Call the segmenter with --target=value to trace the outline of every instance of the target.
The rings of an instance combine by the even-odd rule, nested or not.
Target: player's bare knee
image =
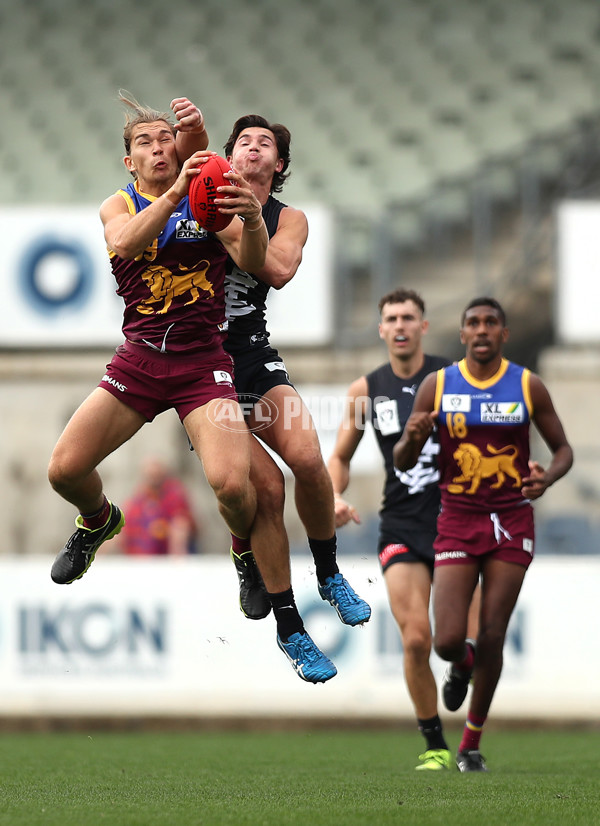
[[[270,513],[280,513],[284,511],[285,497],[285,487],[283,475],[279,474],[278,476],[273,476],[261,481],[257,488],[257,498],[258,506],[263,512]]]
[[[318,485],[324,478],[328,476],[326,467],[319,449],[310,448],[312,449],[298,451],[294,456],[290,457],[286,461],[295,478],[307,484]]]
[[[464,639],[456,639],[436,633],[433,642],[433,646],[436,653],[442,660],[453,662],[462,660],[464,656]]]
[[[81,477],[76,468],[56,455],[53,455],[48,466],[48,479],[52,488],[60,494],[73,488],[78,482]]]
[[[504,645],[506,630],[504,627],[491,626],[480,628],[477,640],[477,649],[481,656],[485,656],[490,653],[493,656],[501,656]]]
[[[250,497],[251,489],[247,478],[243,476],[230,474],[228,477],[220,481],[219,484],[213,486],[216,495],[220,506],[228,510],[238,510],[245,507]]]
[[[409,656],[413,660],[421,661],[428,660],[431,652],[431,635],[423,630],[418,628],[404,631],[402,640],[405,656]]]

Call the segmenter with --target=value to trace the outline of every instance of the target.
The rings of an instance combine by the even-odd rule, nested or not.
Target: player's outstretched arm
[[[176,118],[175,128],[177,132],[176,139],[176,149],[178,158],[181,164],[195,152],[207,149],[209,142],[209,138],[202,113],[198,107],[187,98],[183,97],[172,100],[170,106]]]

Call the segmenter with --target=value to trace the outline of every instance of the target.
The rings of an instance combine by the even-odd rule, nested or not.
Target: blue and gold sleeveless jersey
[[[125,302],[123,333],[127,339],[163,352],[193,351],[211,349],[222,345],[222,331],[225,321],[224,281],[227,252],[217,237],[198,226],[191,213],[186,196],[174,210],[161,234],[135,260],[123,259],[109,249],[112,270],[118,285],[117,292]],[[137,182],[133,182],[119,192],[127,204],[130,214],[135,215],[157,199],[140,191]]]
[[[529,426],[533,411],[529,385],[530,371],[503,358],[497,373],[486,381],[478,381],[468,371],[465,360],[438,371],[435,398],[441,449],[439,463],[441,475],[442,508],[448,507],[488,512],[500,511],[520,505],[526,501],[521,492],[522,479],[529,474]]]

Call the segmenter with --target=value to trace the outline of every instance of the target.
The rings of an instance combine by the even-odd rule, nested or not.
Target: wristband
[[[180,199],[176,202],[173,201],[169,196],[167,192],[163,193],[162,197],[165,197],[173,207],[177,207],[180,201]]]

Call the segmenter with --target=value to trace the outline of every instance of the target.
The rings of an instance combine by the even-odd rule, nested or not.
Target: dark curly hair
[[[266,129],[272,132],[275,138],[279,158],[283,160],[282,170],[273,174],[270,192],[281,192],[282,188],[290,173],[286,173],[290,163],[290,151],[291,135],[289,130],[284,125],[277,123],[272,124],[261,115],[251,114],[239,118],[235,123],[224,147],[226,156],[232,156],[234,146],[239,136],[245,129],[255,127]]]

